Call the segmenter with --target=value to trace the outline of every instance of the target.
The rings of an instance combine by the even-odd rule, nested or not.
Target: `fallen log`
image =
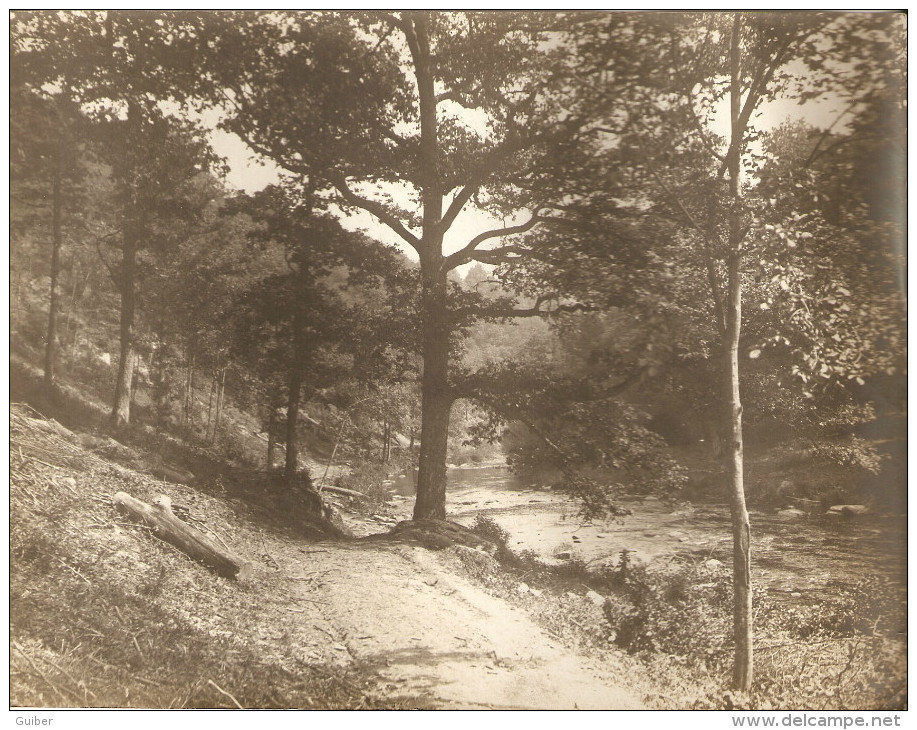
[[[361,498],[366,496],[366,494],[358,491],[340,487],[327,485],[318,490],[320,492],[324,491],[345,496],[356,497]]]
[[[215,570],[219,574],[225,577],[242,581],[250,577],[253,569],[251,563],[231,554],[197,529],[187,524],[174,515],[171,508],[171,500],[163,495],[152,506],[121,491],[114,495],[113,501],[116,507],[130,517],[150,527],[156,536],[178,548],[196,560]]]

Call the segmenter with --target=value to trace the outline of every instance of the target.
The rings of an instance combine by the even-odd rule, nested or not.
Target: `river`
[[[625,548],[636,558],[646,562],[678,559],[715,560],[731,565],[731,528],[727,504],[672,505],[655,498],[624,500],[632,514],[617,521],[583,522],[578,516],[578,503],[565,496],[543,488],[537,479],[517,476],[503,465],[475,468],[449,468],[447,502],[448,518],[469,526],[479,514],[489,516],[511,535],[510,548],[533,550],[550,563],[564,552],[595,565],[614,560]],[[903,588],[906,584],[906,515],[896,514],[868,514],[850,518],[815,513],[793,518],[781,516],[773,512],[751,511],[753,546],[753,579],[771,593],[795,603],[816,603],[869,575],[885,576]],[[394,481],[394,502],[407,519],[414,491],[412,480],[403,478]]]

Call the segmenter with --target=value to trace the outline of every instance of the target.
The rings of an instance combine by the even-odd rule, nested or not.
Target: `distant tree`
[[[206,423],[202,423],[205,438],[212,443],[216,440],[226,396],[226,384],[241,386],[246,379],[242,370],[233,367],[231,328],[227,315],[252,282],[285,268],[282,251],[265,249],[251,243],[250,235],[255,225],[249,216],[235,209],[233,201],[217,197],[197,209],[199,217],[188,228],[189,235],[178,237],[167,250],[168,255],[154,259],[143,281],[143,311],[150,352],[150,376],[157,417],[164,422],[171,413],[179,369],[184,372],[182,388],[182,418],[187,424],[189,373],[209,374],[211,381]],[[234,393],[243,396],[239,386]]]
[[[390,354],[397,346],[398,320],[387,311],[385,295],[378,293],[388,276],[397,272],[399,265],[395,253],[359,234],[346,231],[337,221],[313,207],[311,201],[276,186],[235,201],[234,208],[246,211],[256,225],[248,238],[265,250],[283,251],[284,268],[249,283],[232,311],[235,322],[235,353],[257,369],[265,383],[285,384],[287,403],[285,475],[292,480],[298,472],[298,423],[304,384],[314,394],[356,377],[380,377],[378,369],[396,366]],[[276,411],[276,396],[269,395],[268,415]]]
[[[120,335],[121,353],[112,414],[113,424],[122,425],[130,422],[130,397],[136,347],[135,320],[139,304],[138,287],[154,268],[174,254],[181,241],[194,234],[198,224],[204,217],[204,211],[219,194],[218,183],[205,171],[211,159],[208,144],[190,128],[183,128],[174,121],[151,114],[138,122],[116,120],[106,125],[107,141],[101,155],[111,164],[116,190],[115,204],[120,212],[120,218],[105,237],[110,249],[114,249],[116,258],[106,263],[121,296]]]
[[[208,148],[193,126],[163,114],[160,102],[180,99],[188,78],[182,76],[181,62],[189,35],[178,15],[111,11],[14,12],[12,19],[12,74],[16,82],[35,89],[57,86],[61,97],[79,105],[104,127],[101,156],[111,166],[120,198],[119,220],[109,239],[119,238],[120,262],[111,266],[121,296],[119,366],[111,417],[115,426],[130,422],[130,397],[134,365],[138,259],[141,250],[163,246],[162,217],[158,220],[161,230],[153,230],[153,219],[159,216],[194,218],[190,198],[186,197],[189,182],[214,161]]]
[[[76,106],[64,98],[38,94],[26,88],[14,90],[11,100],[11,164],[12,227],[38,231],[49,239],[49,297],[44,362],[44,384],[49,391],[53,389],[58,341],[58,316],[60,308],[60,281],[62,269],[62,251],[67,231],[82,227],[81,204],[86,194],[84,183],[89,154],[86,148],[85,121]]]

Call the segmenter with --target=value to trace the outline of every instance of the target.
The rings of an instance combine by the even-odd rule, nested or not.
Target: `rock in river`
[[[863,505],[835,505],[830,507],[827,514],[842,515],[847,517],[866,514],[869,510],[867,506]]]

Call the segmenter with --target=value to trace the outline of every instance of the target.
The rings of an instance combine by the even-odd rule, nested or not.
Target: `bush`
[[[607,599],[604,608],[605,617],[615,632],[615,643],[631,653],[660,653],[681,658],[685,662],[703,665],[710,669],[722,666],[731,653],[731,586],[727,575],[694,566],[683,566],[672,572],[651,571],[641,565],[634,565],[625,550],[612,573],[612,596]]]
[[[492,518],[482,515],[478,515],[470,528],[473,532],[497,546],[493,557],[504,569],[507,575],[526,580],[535,580],[544,583],[548,583],[557,567],[551,567],[542,562],[537,552],[532,550],[513,551],[509,546],[511,535]]]
[[[732,580],[725,567],[712,571],[703,566],[684,566],[668,571],[652,571],[641,565],[632,565],[626,550],[604,578],[611,594],[604,607],[605,617],[615,631],[615,643],[632,653],[657,653],[680,657],[689,664],[698,664],[710,669],[725,669],[732,652]],[[901,593],[886,579],[873,576],[843,590],[838,598],[811,605],[793,605],[777,600],[763,590],[757,590],[754,597],[756,630],[774,640],[793,642],[889,635],[906,631],[906,620]]]
[[[478,535],[495,543],[499,549],[508,549],[508,542],[510,538],[510,534],[492,518],[482,515],[477,515],[471,527],[472,531]]]

